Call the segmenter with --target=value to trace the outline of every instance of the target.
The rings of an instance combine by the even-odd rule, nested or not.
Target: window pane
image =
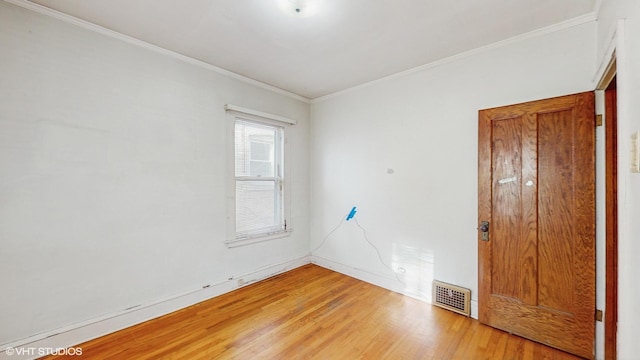
[[[272,160],[271,153],[273,148],[273,144],[251,141],[251,159],[254,161],[258,160],[261,161],[268,161]]]
[[[235,125],[235,172],[236,176],[275,177],[275,149],[277,129],[272,126],[264,125],[238,120]]]
[[[279,207],[279,188],[275,181],[236,181],[236,229],[237,233],[248,233],[280,229],[281,219]]]

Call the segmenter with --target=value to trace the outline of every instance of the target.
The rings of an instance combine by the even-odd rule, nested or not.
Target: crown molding
[[[216,66],[143,41],[78,18],[26,0],[1,0],[13,4],[85,29],[105,35],[185,62],[209,70],[254,86],[268,90],[306,103],[314,103],[324,101],[339,95],[363,88],[382,82],[402,77],[462,59],[494,49],[581,25],[596,20],[600,2],[596,2],[595,11],[584,15],[542,28],[451,56],[371,81],[329,94],[311,99],[274,86],[224,69]]]
[[[62,21],[72,25],[123,41],[127,43],[171,57],[196,66],[206,69],[251,85],[283,95],[306,103],[310,103],[310,99],[306,97],[290,92],[274,86],[230,71],[191,57],[178,53],[144,41],[103,27],[98,25],[44,6],[37,4],[27,0],[1,0],[3,1]]]
[[[333,98],[340,95],[387,81],[407,76],[419,72],[446,64],[495,49],[530,39],[542,36],[567,29],[587,23],[592,22],[596,20],[596,13],[593,12],[574,18],[549,26],[535,30],[503,40],[484,46],[470,50],[403,71],[375,80],[319,97],[311,100],[312,104]]]

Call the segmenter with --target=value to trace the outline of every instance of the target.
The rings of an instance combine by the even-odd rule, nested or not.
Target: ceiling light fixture
[[[278,4],[282,11],[291,16],[296,17],[308,17],[312,16],[316,14],[318,10],[318,4],[319,0],[278,0]]]

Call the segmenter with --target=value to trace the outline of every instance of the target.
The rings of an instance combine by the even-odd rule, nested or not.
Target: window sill
[[[265,235],[256,235],[239,238],[234,239],[225,241],[225,244],[230,248],[238,247],[272,240],[287,237],[292,233],[293,229],[288,229]]]

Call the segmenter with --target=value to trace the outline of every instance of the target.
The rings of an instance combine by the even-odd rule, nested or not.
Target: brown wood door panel
[[[595,153],[594,96],[591,92],[479,111],[479,221],[490,221],[489,242],[478,238],[479,256],[479,318],[481,322],[567,351],[585,357],[593,357],[595,297]]]

